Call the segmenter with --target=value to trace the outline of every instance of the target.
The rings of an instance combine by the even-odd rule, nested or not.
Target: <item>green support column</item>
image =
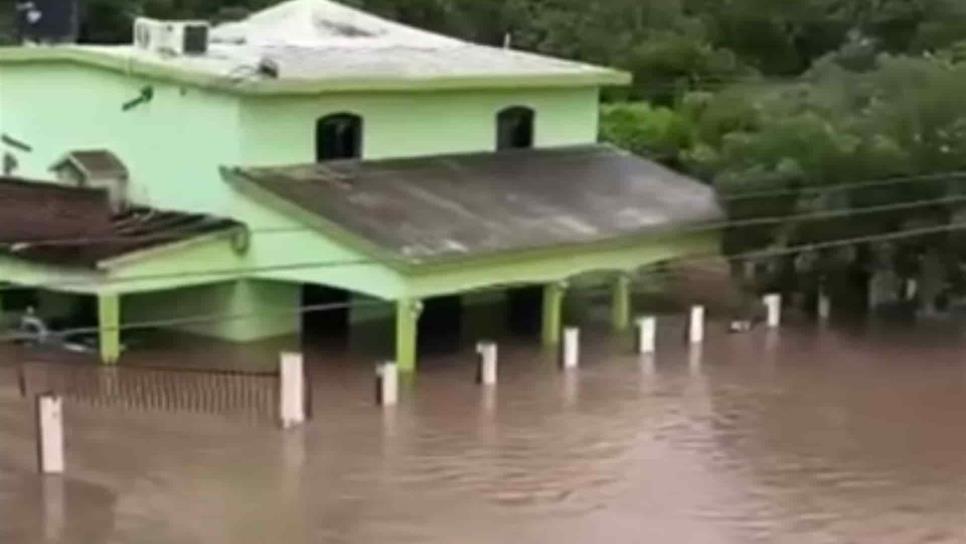
[[[416,372],[418,329],[418,320],[422,310],[422,304],[420,300],[402,299],[396,302],[396,360],[398,371],[410,374]]]
[[[100,294],[98,298],[98,305],[100,352],[102,363],[110,365],[117,363],[120,355],[120,297],[116,294]]]
[[[545,285],[544,289],[542,307],[542,343],[546,346],[555,346],[559,344],[561,340],[562,324],[562,314],[563,302],[567,286],[564,281]]]
[[[631,277],[625,274],[621,274],[614,279],[612,290],[612,302],[611,309],[612,325],[615,331],[621,332],[626,330],[630,327],[631,313]]]

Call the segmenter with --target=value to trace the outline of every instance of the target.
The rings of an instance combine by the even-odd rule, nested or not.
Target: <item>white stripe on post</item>
[[[564,333],[562,357],[562,367],[565,369],[573,369],[579,367],[579,329],[575,327],[569,327],[564,329]]]
[[[693,345],[703,343],[704,337],[705,308],[702,306],[692,306],[690,313],[688,332],[689,343]]]
[[[767,326],[770,328],[779,328],[781,321],[781,312],[782,298],[780,294],[771,294],[764,296],[763,301],[766,307],[767,313]]]
[[[388,407],[397,405],[399,384],[398,377],[398,368],[395,362],[391,361],[377,365],[376,369],[377,379],[377,404]]]
[[[38,451],[39,469],[42,474],[63,474],[65,467],[62,408],[63,404],[61,397],[50,393],[37,396],[38,440]]]
[[[641,354],[650,354],[655,352],[656,348],[656,318],[652,316],[648,316],[637,319],[638,333],[638,352]]]
[[[496,385],[498,369],[497,365],[498,357],[498,351],[497,344],[493,342],[480,342],[477,346],[477,352],[479,355],[479,363],[477,379],[478,383],[485,385]]]
[[[303,357],[301,353],[282,353],[280,360],[280,416],[282,428],[287,429],[305,422],[304,385],[304,368]]]

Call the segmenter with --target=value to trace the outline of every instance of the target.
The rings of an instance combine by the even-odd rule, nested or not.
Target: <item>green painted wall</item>
[[[31,64],[27,65],[0,65],[0,131],[31,145],[33,152],[13,151],[22,167],[17,174],[44,179],[53,178],[47,168],[70,149],[107,148],[116,153],[127,165],[132,177],[131,195],[135,201],[163,208],[224,213],[226,190],[217,173],[216,165],[241,163],[238,101],[236,97],[191,88],[153,82],[102,70],[67,64]],[[154,89],[154,99],[125,113],[121,105],[138,96],[142,87],[151,84]]]
[[[523,89],[516,91],[472,91],[421,93],[387,93],[319,96],[315,98],[293,97],[245,97],[242,102],[243,154],[247,164],[284,164],[313,162],[315,158],[315,129],[318,118],[335,113],[348,112],[360,115],[364,120],[363,156],[370,159],[495,150],[496,139],[496,114],[505,107],[520,105],[536,110],[535,145],[545,147],[591,143],[597,141],[598,91],[595,87],[570,89]]]
[[[236,281],[174,290],[122,296],[122,321],[126,324],[133,324],[165,320],[190,318],[193,322],[163,328],[226,340],[243,342],[296,334],[300,333],[301,317],[298,311],[301,304],[301,287],[296,284],[251,280]],[[209,321],[199,320],[197,316],[213,316]]]
[[[244,97],[182,85],[169,84],[83,65],[52,63],[0,64],[0,131],[32,146],[32,153],[13,150],[21,166],[18,175],[50,179],[49,166],[69,150],[102,147],[112,150],[128,165],[132,176],[132,197],[137,201],[157,207],[225,214],[229,213],[230,191],[216,170],[222,165],[257,165],[314,161],[315,123],[319,117],[339,111],[354,111],[365,118],[365,157],[374,158],[492,150],[495,142],[495,114],[508,105],[526,105],[537,109],[536,141],[540,147],[594,142],[597,136],[597,88],[427,92],[415,93],[326,94],[317,97],[293,96]],[[125,113],[121,105],[137,97],[145,85],[153,86],[154,99]]]
[[[257,199],[236,192],[231,201],[232,216],[245,217],[252,229],[251,242],[243,263],[253,269],[252,276],[263,279],[321,284],[349,290],[384,299],[392,299],[405,291],[404,278],[397,272],[372,260],[369,256],[330,239],[290,215],[257,202]]]

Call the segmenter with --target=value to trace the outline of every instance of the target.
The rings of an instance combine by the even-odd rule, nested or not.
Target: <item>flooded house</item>
[[[137,19],[132,44],[105,46],[65,44],[0,48],[0,154],[4,155],[0,194],[0,284],[37,291],[37,313],[53,317],[86,305],[96,322],[101,360],[112,364],[120,358],[121,330],[145,322],[232,342],[250,342],[279,336],[327,334],[303,317],[311,308],[329,313],[322,327],[351,329],[389,313],[395,358],[403,372],[416,370],[417,339],[428,315],[443,311],[443,321],[455,321],[481,300],[506,300],[521,292],[531,292],[543,343],[559,343],[563,305],[571,278],[593,274],[612,287],[614,327],[627,328],[632,310],[629,299],[638,270],[676,257],[717,251],[717,234],[692,227],[722,216],[712,189],[655,163],[597,142],[600,89],[629,83],[628,73],[509,49],[477,45],[394,23],[328,0],[292,0],[231,23]]]

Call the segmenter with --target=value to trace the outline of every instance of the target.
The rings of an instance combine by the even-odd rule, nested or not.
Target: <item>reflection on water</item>
[[[206,543],[339,542],[489,543],[494,542],[964,542],[966,533],[966,342],[958,326],[830,328],[790,325],[780,331],[727,335],[714,325],[704,349],[684,347],[678,330],[662,328],[657,356],[641,356],[606,336],[587,333],[579,370],[561,373],[554,356],[526,343],[501,344],[500,384],[490,389],[475,384],[475,354],[471,351],[431,359],[418,379],[403,388],[400,406],[384,410],[373,403],[371,361],[336,358],[325,348],[311,354],[316,419],[291,433],[194,414],[175,415],[66,406],[68,477],[61,481],[36,476],[30,403],[17,398],[12,373],[0,366],[0,542],[202,542]],[[185,365],[198,353],[178,356]]]

